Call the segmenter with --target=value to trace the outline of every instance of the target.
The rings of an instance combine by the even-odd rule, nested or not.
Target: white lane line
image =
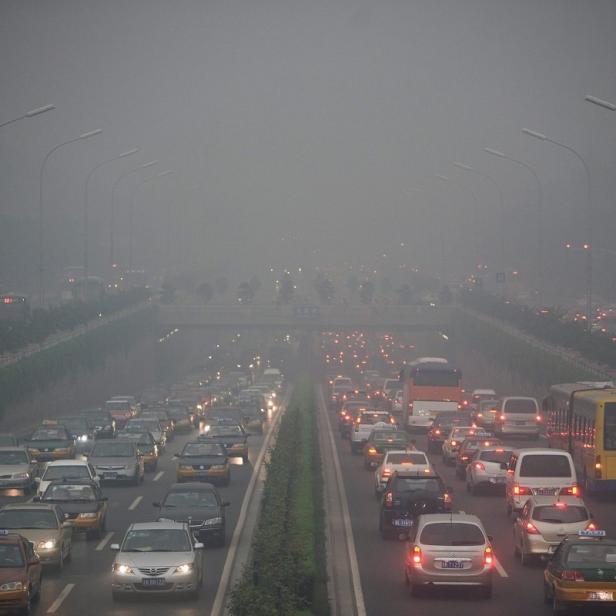
[[[107,533],[103,539],[98,543],[95,549],[95,551],[102,551],[110,540],[114,534],[114,532],[112,531]]]
[[[497,558],[494,558],[494,565],[497,571],[502,578],[507,578],[509,577],[506,571],[501,564]]]
[[[153,481],[155,482],[160,480],[161,478],[165,473],[165,471],[160,471],[154,476]]]
[[[143,496],[139,496],[135,498],[135,499],[128,508],[129,511],[131,511],[135,510],[142,500],[143,498]]]
[[[55,614],[60,607],[64,601],[68,596],[75,586],[75,583],[68,583],[56,599],[47,610],[47,614]]]
[[[275,416],[263,442],[257,459],[253,467],[253,471],[244,495],[239,515],[231,540],[211,611],[209,616],[222,616],[225,612],[225,602],[239,544],[245,525],[249,507],[255,488],[257,479],[260,475],[264,458],[277,427],[284,412],[279,412]],[[283,403],[285,409],[291,395],[292,388],[288,388]],[[255,508],[260,512],[260,503],[256,503]],[[252,541],[252,537],[247,539]]]
[[[356,612],[358,616],[364,616],[367,614],[365,606],[362,586],[351,521],[347,497],[342,474],[338,453],[331,426],[329,415],[326,409],[325,399],[322,387],[318,386],[318,403],[321,407],[325,419],[332,452],[338,492],[344,521],[347,549],[347,557],[350,565],[353,590],[355,598]]]

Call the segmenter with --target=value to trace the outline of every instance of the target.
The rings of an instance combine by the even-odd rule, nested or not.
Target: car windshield
[[[505,402],[504,411],[508,413],[533,414],[537,413],[538,410],[537,405],[534,399],[510,399]]]
[[[191,552],[191,543],[186,531],[179,529],[135,529],[128,531],[122,546],[122,551],[127,552]]]
[[[224,450],[221,445],[214,443],[188,443],[182,452],[182,457],[211,456],[224,456],[225,454]]]
[[[0,568],[12,568],[23,567],[24,565],[23,555],[19,545],[15,544],[0,544]]]
[[[28,458],[26,452],[22,450],[16,450],[14,451],[0,451],[0,465],[8,465],[6,466],[28,464]]]
[[[37,510],[33,509],[6,509],[0,511],[0,528],[7,529],[58,529],[58,522],[55,514],[53,511],[46,509]]]
[[[539,477],[562,478],[571,478],[572,471],[568,456],[563,455],[551,454],[530,454],[523,457],[520,468],[520,477]]]
[[[400,492],[411,493],[409,492],[425,491],[437,494],[442,491],[440,483],[435,477],[423,477],[419,476],[417,477],[399,477],[396,484],[396,490]]]
[[[169,415],[173,420],[189,419],[189,415],[188,410],[181,408],[172,408],[167,411]]]
[[[402,465],[400,464],[411,465],[427,465],[428,461],[423,453],[395,453],[387,455],[387,464]]]
[[[480,528],[474,524],[470,523],[447,522],[427,524],[421,532],[420,543],[427,545],[438,546],[477,546],[485,544],[486,539]]]
[[[75,418],[60,418],[58,421],[64,425],[72,434],[82,434],[88,432],[88,424],[85,418],[77,417]]]
[[[31,441],[59,440],[66,440],[69,438],[65,428],[61,427],[56,427],[52,428],[41,428],[37,430],[32,434]]]
[[[130,411],[130,404],[126,401],[117,400],[115,401],[109,401],[105,403],[105,408],[110,411]]]
[[[532,518],[537,521],[548,523],[560,524],[577,523],[589,520],[588,512],[584,506],[568,506],[563,504],[560,506],[556,505],[546,506],[537,506],[533,509]]]
[[[494,450],[490,451],[483,451],[479,454],[479,458],[481,461],[499,463],[504,463],[508,462],[512,452],[505,450]]]
[[[173,491],[168,494],[162,506],[170,507],[185,508],[197,507],[218,508],[218,502],[214,493],[208,490],[188,490],[184,491]]]
[[[98,443],[92,450],[91,455],[93,458],[102,457],[134,457],[135,453],[132,444],[127,442],[111,442],[107,443]]]
[[[589,568],[594,566],[598,568],[608,565],[613,569],[616,565],[616,545],[606,545],[600,542],[594,543],[590,542],[586,544],[579,544],[571,545],[565,559],[566,564],[575,567],[580,567]]]
[[[58,484],[51,484],[45,492],[43,498],[47,501],[83,501],[88,502],[96,500],[96,496],[92,487],[88,485]]]
[[[47,481],[66,478],[70,479],[81,478],[90,478],[90,473],[86,464],[81,465],[75,464],[77,465],[48,465],[42,477],[42,480]]]

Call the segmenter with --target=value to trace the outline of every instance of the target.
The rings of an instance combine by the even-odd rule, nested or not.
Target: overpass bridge
[[[399,330],[412,331],[437,331],[450,326],[453,307],[449,306],[434,307],[421,305],[346,305],[338,304],[325,306],[257,304],[244,305],[236,304],[159,304],[158,309],[158,321],[161,327],[172,328],[222,328],[249,329],[254,328],[318,330],[341,329]]]

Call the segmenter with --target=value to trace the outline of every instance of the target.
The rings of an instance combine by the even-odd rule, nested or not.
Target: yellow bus
[[[555,385],[550,388],[549,395],[543,400],[543,408],[546,421],[546,434],[550,447],[563,449],[572,454],[580,483],[588,493],[616,491],[616,390],[612,382],[579,382]]]

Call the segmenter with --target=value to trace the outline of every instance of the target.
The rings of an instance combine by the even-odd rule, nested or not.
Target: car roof
[[[436,472],[432,471],[429,475],[423,470],[419,471],[419,470],[414,471],[412,470],[406,470],[402,471],[396,471],[394,474],[395,477],[406,479],[410,478],[411,479],[421,478],[424,479],[428,478],[441,479],[441,478]]]
[[[50,482],[50,486],[53,485],[81,485],[95,487],[99,487],[94,480],[87,478],[77,478],[73,479],[67,478],[62,478],[60,479],[55,479]]]
[[[179,530],[187,530],[187,525],[184,523],[164,520],[166,521],[150,522],[140,522],[134,523],[130,525],[129,529],[134,530],[160,529]]]
[[[554,505],[558,502],[564,503],[568,506],[578,506],[587,507],[583,500],[575,496],[546,496],[534,495],[529,498],[528,501],[532,506],[549,506]]]
[[[432,523],[445,523],[450,522],[475,524],[479,526],[483,529],[483,524],[478,516],[462,512],[454,512],[450,513],[423,514],[419,516],[419,525],[426,525]]]
[[[205,482],[185,482],[181,483],[174,483],[170,485],[169,491],[183,491],[189,489],[192,491],[214,492],[218,492],[217,488],[213,484]]]
[[[47,465],[47,467],[58,466],[87,466],[88,462],[84,460],[70,459],[65,459],[61,460],[50,461]]]
[[[0,452],[5,451],[27,451],[26,447],[18,445],[14,445],[10,446],[11,445],[7,446],[0,446]]]

